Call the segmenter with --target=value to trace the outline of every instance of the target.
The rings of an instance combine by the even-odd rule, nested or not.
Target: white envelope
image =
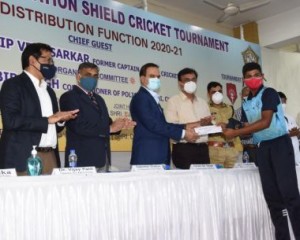
[[[195,132],[199,134],[197,135],[206,135],[215,133],[219,133],[223,131],[222,130],[221,126],[211,125],[207,126],[204,126],[196,128],[195,127]]]

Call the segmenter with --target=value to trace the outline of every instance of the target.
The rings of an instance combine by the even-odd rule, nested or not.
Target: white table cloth
[[[55,239],[70,240],[82,239],[111,240],[115,239],[142,240],[267,240],[273,239],[273,228],[267,207],[263,197],[260,181],[257,169],[209,169],[197,171],[184,171],[108,173],[91,176],[50,176],[28,177],[0,177],[0,240],[20,240],[24,239],[33,240]]]

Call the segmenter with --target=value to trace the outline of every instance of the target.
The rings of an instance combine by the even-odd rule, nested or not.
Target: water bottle
[[[244,151],[243,156],[243,163],[249,163],[249,155],[247,151]]]
[[[77,156],[74,149],[70,149],[70,153],[68,157],[69,165],[69,167],[74,168],[72,167],[77,167]]]
[[[31,156],[28,158],[27,163],[27,174],[30,176],[37,176],[41,174],[42,172],[42,163],[41,159],[37,155],[36,145],[34,145],[32,150],[31,152]]]
[[[170,170],[171,169],[170,165],[164,164],[164,169],[166,170]]]

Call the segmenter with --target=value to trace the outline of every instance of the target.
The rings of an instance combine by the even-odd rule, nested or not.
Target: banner
[[[239,94],[242,87],[242,78],[241,70],[245,60],[251,59],[251,50],[258,59],[260,55],[260,49],[258,45],[236,39],[151,13],[112,1],[98,0],[5,0],[0,2],[0,87],[5,80],[22,72],[21,65],[21,54],[27,44],[33,42],[42,42],[51,45],[54,49],[53,57],[58,70],[55,78],[47,82],[55,91],[58,98],[63,93],[71,89],[73,84],[76,84],[75,76],[79,63],[86,61],[94,63],[100,67],[99,81],[95,91],[104,98],[108,107],[110,116],[114,119],[119,117],[130,116],[129,105],[131,98],[140,87],[139,70],[142,65],[148,62],[152,62],[160,65],[161,81],[160,100],[163,107],[170,96],[178,93],[177,73],[184,67],[194,68],[198,73],[198,95],[205,99],[207,98],[206,87],[210,81],[217,81],[221,83],[225,93],[227,84]],[[127,130],[112,138],[112,151],[131,151],[132,131]],[[238,96],[237,101],[227,98],[228,103],[233,102],[236,109],[240,106],[240,100]],[[64,150],[64,137],[60,137],[60,150]],[[242,55],[246,50],[247,56]]]

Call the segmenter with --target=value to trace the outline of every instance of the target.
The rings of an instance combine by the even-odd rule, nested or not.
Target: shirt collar
[[[258,94],[264,87],[264,85],[262,85],[256,93],[255,96],[253,96],[251,90],[248,96],[247,100],[250,100]]]
[[[28,76],[31,80],[35,87],[36,88],[41,88],[45,89],[47,88],[47,84],[45,80],[43,78],[41,81],[33,75],[27,71],[25,69],[24,71]]]
[[[78,84],[76,86],[80,89],[86,94],[89,95],[89,92],[87,91]],[[93,93],[92,91],[91,93]]]
[[[145,88],[151,95],[155,100],[158,105],[159,102],[159,94],[151,90],[150,90],[147,88],[143,86],[143,88]]]
[[[227,106],[227,104],[223,102],[222,103],[221,105],[220,103],[221,107],[222,108],[223,108]],[[209,106],[214,107],[214,103],[211,101],[209,101]]]

